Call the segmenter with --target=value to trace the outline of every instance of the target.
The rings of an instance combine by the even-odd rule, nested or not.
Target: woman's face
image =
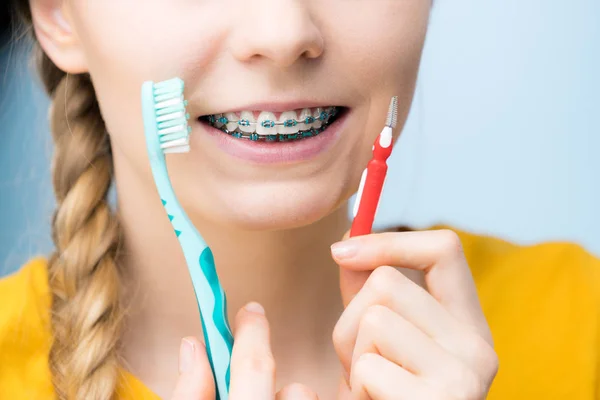
[[[121,0],[93,1],[71,0],[66,3],[65,15],[80,42],[85,64],[91,75],[112,142],[119,188],[128,188],[132,178],[149,190],[146,196],[153,196],[152,179],[145,150],[140,101],[140,87],[145,80],[161,81],[177,76],[185,81],[192,129],[190,154],[167,156],[170,175],[179,198],[192,218],[205,218],[246,229],[284,229],[308,224],[326,216],[346,201],[356,189],[361,172],[370,158],[372,143],[382,129],[391,96],[399,95],[399,133],[404,123],[412,98],[431,5],[429,0],[155,0]],[[255,118],[279,118],[282,111],[297,111],[296,116],[302,118],[301,109],[308,108],[314,113],[316,106],[340,106],[341,117],[318,136],[287,142],[258,142],[227,136],[198,119],[202,116],[231,112],[252,111]]]

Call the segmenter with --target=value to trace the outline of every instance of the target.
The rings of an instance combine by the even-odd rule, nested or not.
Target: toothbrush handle
[[[208,359],[213,372],[218,400],[228,400],[230,377],[230,364],[233,345],[233,338],[227,316],[227,310],[226,297],[217,275],[213,254],[191,222],[175,198],[173,193],[163,193],[160,198],[169,197],[169,201],[163,202],[184,254],[193,285],[200,314]]]
[[[227,316],[226,297],[218,278],[213,255],[203,238],[189,219],[176,197],[168,176],[164,156],[159,156],[151,159],[152,169],[156,184],[162,203],[182,249],[193,285],[201,318],[208,359],[212,369],[218,400],[228,400],[230,375],[230,364],[233,345],[233,338]]]
[[[227,303],[226,296],[220,284],[217,276],[213,254],[208,246],[202,252],[198,260],[200,268],[210,287],[215,304],[211,316],[208,310],[201,310],[201,319],[205,343],[210,344],[206,346],[208,358],[212,368],[214,377],[216,384],[217,399],[223,400],[227,400],[230,386],[230,362],[233,345],[233,336],[229,324],[227,316]],[[226,368],[224,373],[217,374],[217,370],[223,371],[224,365],[219,368],[215,368],[215,362],[226,363]],[[198,305],[202,309],[201,303],[197,293]],[[222,343],[218,346],[214,345],[216,340]],[[210,320],[206,321],[205,318],[210,316]]]

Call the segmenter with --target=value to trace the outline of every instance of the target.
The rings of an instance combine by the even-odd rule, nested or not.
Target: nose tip
[[[320,57],[323,52],[324,41],[320,31],[312,19],[305,5],[295,1],[277,0],[267,4],[263,7],[257,7],[252,1],[252,7],[246,7],[243,19],[245,22],[236,25],[235,32],[231,44],[231,50],[235,58],[241,61],[248,61],[254,59],[267,59],[273,64],[281,68],[289,67],[300,59],[314,59]]]
[[[283,35],[279,35],[275,39],[268,42],[266,40],[263,46],[248,54],[250,58],[255,57],[268,59],[277,66],[284,68],[289,67],[301,59],[315,59],[321,56],[323,52],[323,41],[318,34],[302,37],[295,36],[290,32]]]

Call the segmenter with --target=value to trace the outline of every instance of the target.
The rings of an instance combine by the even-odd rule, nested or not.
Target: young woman
[[[181,400],[214,399],[215,391],[202,340],[201,324],[184,259],[156,195],[145,150],[139,95],[142,81],[184,78],[193,128],[190,154],[168,156],[170,175],[183,206],[211,246],[228,299],[235,335],[231,374],[231,399],[452,399],[593,399],[597,391],[599,262],[576,246],[555,243],[523,249],[500,241],[442,229],[414,232],[395,230],[342,241],[349,227],[346,202],[355,191],[375,138],[380,132],[391,95],[400,96],[399,133],[410,108],[431,6],[430,0],[330,1],[304,0],[208,1],[168,0],[143,1],[19,0],[18,7],[34,37],[42,80],[52,99],[50,114],[55,150],[52,176],[58,205],[53,220],[54,253],[47,259],[36,259],[0,283],[0,399],[151,399],[159,397]],[[228,136],[208,124],[205,117],[231,112],[259,117],[261,112],[311,114],[333,105],[340,113],[319,136],[269,145]],[[105,198],[114,181],[119,203],[114,211]]]

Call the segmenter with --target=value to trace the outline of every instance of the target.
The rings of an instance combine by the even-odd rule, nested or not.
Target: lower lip
[[[239,159],[257,164],[287,164],[304,162],[313,158],[326,151],[336,142],[348,119],[349,110],[345,109],[343,113],[324,131],[318,135],[308,138],[295,141],[283,142],[266,142],[235,138],[227,134],[203,121],[197,121],[215,141],[218,147],[226,153]]]

